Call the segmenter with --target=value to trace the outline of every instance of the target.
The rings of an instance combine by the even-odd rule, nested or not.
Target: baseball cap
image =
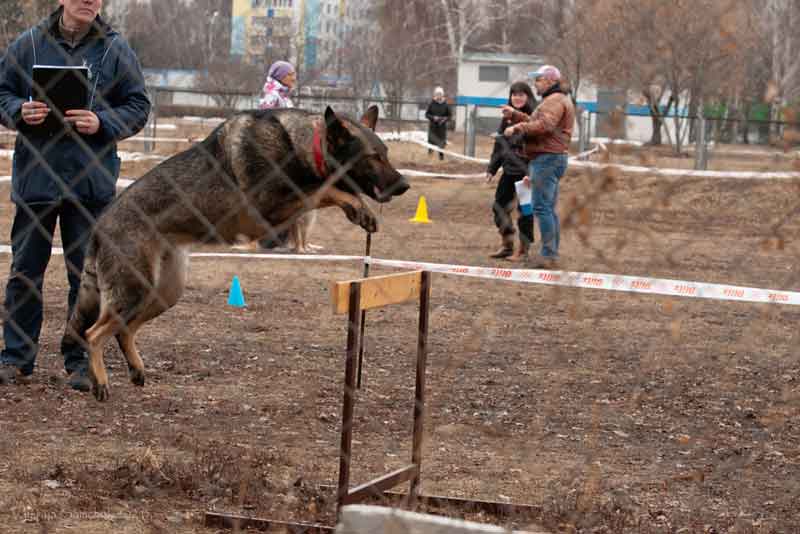
[[[558,68],[554,66],[550,65],[543,65],[535,71],[529,73],[530,77],[535,80],[538,78],[543,77],[547,79],[559,81],[561,78],[561,74]]]

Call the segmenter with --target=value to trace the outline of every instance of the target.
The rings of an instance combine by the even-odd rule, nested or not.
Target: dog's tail
[[[96,236],[92,235],[85,258],[77,301],[74,306],[63,336],[61,346],[62,354],[66,355],[78,351],[88,350],[88,345],[85,338],[86,332],[98,319],[100,308],[100,293],[98,285],[96,256],[98,244]]]

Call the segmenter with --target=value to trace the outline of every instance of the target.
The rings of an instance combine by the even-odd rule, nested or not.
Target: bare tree
[[[3,0],[0,4],[0,51],[4,50],[22,31],[36,23],[51,12],[55,10],[54,4],[46,0]]]
[[[377,16],[380,28],[375,48],[376,75],[379,75],[378,81],[390,97],[398,100],[406,97],[412,91],[428,90],[435,85],[442,85],[449,89],[454,88],[456,62],[451,55],[448,42],[444,35],[444,28],[438,6],[415,0],[405,4],[388,0],[384,0],[378,7]]]
[[[197,80],[197,87],[206,92],[219,107],[228,110],[236,110],[242,100],[252,98],[259,94],[264,80],[261,70],[246,63],[231,59],[213,62],[201,73]]]
[[[341,64],[344,72],[350,76],[353,95],[368,95],[379,78],[380,66],[379,60],[381,55],[375,44],[379,40],[376,30],[371,26],[361,26],[354,29],[348,40],[347,44],[341,52],[342,56]]]
[[[732,77],[739,59],[740,22],[741,4],[732,0],[601,0],[594,5],[590,15],[595,24],[596,39],[590,44],[593,51],[593,74],[598,79],[615,81],[618,85],[639,90],[648,103],[653,123],[652,144],[660,144],[664,118],[671,114],[674,120],[674,143],[676,152],[681,152],[688,123],[680,116],[694,97],[699,104],[710,91],[710,86],[722,79],[719,73],[727,73],[727,80]]]
[[[212,0],[196,0],[192,3],[178,2],[159,2],[137,3],[130,6],[127,18],[127,37],[143,65],[152,68],[202,69],[213,63],[227,59],[229,27],[226,22],[229,18],[221,11],[220,3]]]
[[[800,27],[800,4],[795,0],[767,0],[761,6],[761,25],[765,34],[771,37],[769,44],[769,63],[771,67],[771,80],[774,85],[768,95],[771,106],[771,118],[775,120],[779,119],[781,110],[791,102],[795,102],[800,99]]]
[[[476,39],[495,24],[507,22],[509,3],[505,0],[439,0],[439,14],[441,18],[440,24],[444,28],[450,55],[455,64],[459,64],[468,46],[482,44]],[[508,48],[508,42],[504,41],[502,47]],[[508,39],[507,33],[504,39]]]

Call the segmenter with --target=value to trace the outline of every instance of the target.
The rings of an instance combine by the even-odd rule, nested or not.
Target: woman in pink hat
[[[290,93],[293,89],[296,83],[296,72],[294,67],[291,63],[284,61],[277,61],[270,66],[266,82],[263,88],[263,95],[259,104],[259,109],[292,108],[294,106],[290,98]]]

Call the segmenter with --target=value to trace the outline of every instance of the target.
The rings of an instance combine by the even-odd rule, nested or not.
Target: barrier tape
[[[230,258],[246,258],[263,259],[286,260],[315,261],[332,261],[336,262],[359,261],[363,261],[365,256],[334,255],[312,254],[267,253],[192,253],[190,257],[211,258],[209,257]]]
[[[763,172],[741,171],[699,171],[688,169],[676,169],[652,167],[647,167],[602,163],[583,161],[571,161],[570,167],[589,168],[601,170],[609,168],[618,170],[622,172],[636,174],[644,174],[677,177],[692,177],[730,179],[795,179],[800,178],[800,172]]]
[[[133,161],[156,160],[160,161],[168,159],[169,156],[154,154],[145,154],[138,152],[118,151],[118,157],[123,161]],[[0,159],[12,159],[14,150],[0,149]]]
[[[123,139],[119,143],[123,143],[131,141],[140,142],[158,142],[167,143],[171,142],[176,143],[186,143],[193,142],[195,139],[172,137],[147,137],[139,135]],[[0,132],[11,137],[15,137],[18,133],[14,131],[7,132]],[[196,139],[200,141],[200,138]]]
[[[117,187],[122,188],[130,187],[129,186],[134,183],[134,180],[122,178],[119,178],[116,183]],[[0,183],[11,182],[12,178],[11,176],[0,176]]]
[[[454,158],[488,165],[490,161],[489,159],[477,158],[465,155],[450,151],[423,141],[415,140],[408,141],[440,153],[445,154]]]
[[[308,254],[270,253],[206,253],[196,252],[190,254],[191,257],[206,258],[235,258],[258,259],[287,260],[314,261],[352,262],[356,261],[363,262],[365,256],[335,255]],[[0,245],[0,254],[10,254],[12,250],[10,245]],[[63,255],[63,248],[59,247],[52,247],[52,255]]]
[[[120,143],[131,142],[149,142],[172,143],[190,143],[202,140],[201,138],[193,139],[188,138],[168,137],[154,137],[136,136],[132,136],[120,141]]]
[[[419,171],[408,169],[398,169],[399,173],[405,176],[433,177],[459,179],[482,178],[486,178],[486,172],[471,174],[451,174],[436,172]]]
[[[800,306],[800,292],[787,291],[720,284],[703,283],[680,280],[607,274],[529,269],[509,269],[432,263],[403,260],[389,260],[366,256],[251,253],[192,253],[190,257],[207,258],[224,258],[346,262],[361,261],[371,265],[412,270],[425,270],[444,274],[545,285],[681,297],[714,300],[774,304]],[[0,244],[0,253],[11,253],[11,246]],[[53,255],[63,255],[63,248],[53,247]]]
[[[388,260],[373,258],[365,258],[365,262],[374,265],[414,270],[425,270],[447,274],[527,283],[650,294],[718,300],[793,305],[800,305],[800,292],[785,291],[738,286],[694,282],[678,280],[606,274],[526,269],[508,269],[440,264],[399,260]]]
[[[463,179],[486,178],[486,172],[471,174],[453,174],[429,171],[421,171],[409,169],[398,169],[399,173],[406,176],[431,177],[454,179]],[[570,161],[586,158],[595,153],[606,149],[602,144],[592,149],[571,157],[570,156]]]
[[[765,172],[743,171],[700,171],[689,169],[675,169],[580,161],[603,148],[602,141],[598,146],[586,152],[570,157],[570,166],[577,168],[585,168],[601,170],[609,168],[632,174],[645,174],[671,177],[749,179],[761,180],[768,179],[800,179],[800,172]],[[488,165],[489,160],[467,156],[446,150],[418,139],[425,132],[415,131],[409,132],[396,132],[382,133],[378,135],[385,141],[398,141],[411,142],[432,150],[446,154],[454,158]],[[431,176],[449,178],[474,178],[482,176],[481,174],[470,174],[464,175],[439,173],[421,174],[426,171],[415,171],[407,170],[409,176]],[[187,138],[164,138],[138,137],[127,138],[134,141],[183,142],[192,142]],[[163,156],[132,154],[124,158],[120,157],[125,161],[151,159],[167,159]],[[14,150],[0,150],[0,158],[11,158]]]
[[[153,160],[157,160],[162,161],[168,159],[170,156],[154,154],[146,154],[138,152],[134,152],[120,151],[117,156],[123,161],[136,161]]]

